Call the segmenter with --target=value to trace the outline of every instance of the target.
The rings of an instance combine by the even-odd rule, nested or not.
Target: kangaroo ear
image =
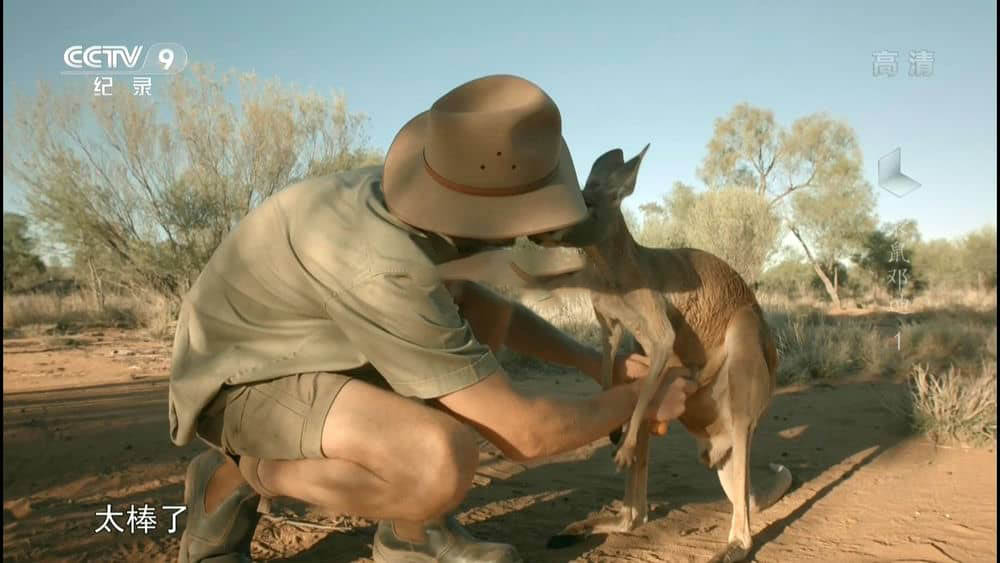
[[[624,164],[623,151],[619,148],[608,151],[597,158],[594,163],[589,176],[584,186],[584,190],[592,189],[596,189],[607,186],[609,178],[613,172]]]
[[[648,143],[640,153],[625,163],[618,166],[610,175],[608,182],[607,189],[612,190],[616,198],[619,202],[633,193],[635,186],[640,165],[644,156],[650,146]]]

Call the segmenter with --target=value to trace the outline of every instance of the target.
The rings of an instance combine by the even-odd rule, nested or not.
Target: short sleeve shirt
[[[174,341],[169,390],[170,439],[180,446],[192,440],[200,413],[226,385],[247,384],[305,372],[345,372],[371,366],[401,395],[424,399],[440,397],[476,383],[500,369],[491,351],[476,339],[438,275],[435,264],[441,261],[419,239],[425,235],[394,218],[386,209],[380,190],[381,167],[371,167],[303,181],[278,192],[246,216],[219,246],[183,300]]]

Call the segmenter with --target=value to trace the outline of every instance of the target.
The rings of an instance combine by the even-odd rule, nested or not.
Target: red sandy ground
[[[160,507],[182,504],[185,464],[202,446],[173,447],[167,436],[165,376],[169,357],[168,344],[125,332],[105,332],[62,338],[4,340],[4,561],[175,561],[180,533],[168,534],[169,514]],[[889,383],[846,383],[782,389],[758,431],[753,451],[753,475],[760,486],[768,483],[767,461],[779,461],[791,468],[797,483],[781,502],[751,519],[756,545],[753,560],[764,562],[830,561],[996,561],[996,450],[938,449],[923,439],[908,437],[903,421],[889,414],[882,405],[900,390]],[[562,550],[546,550],[546,540],[568,523],[614,503],[623,492],[623,477],[615,473],[606,440],[545,464],[526,468],[507,463],[482,470],[493,478],[481,478],[463,506],[459,517],[477,536],[516,544],[527,561],[704,561],[725,544],[731,511],[714,474],[697,464],[692,439],[678,427],[654,442],[649,491],[653,511],[649,523],[632,533],[598,537]],[[281,503],[278,516],[263,519],[255,536],[254,555],[261,560],[307,562],[370,561],[371,522],[329,516],[293,503]],[[124,518],[117,518],[125,533],[94,533],[103,520],[94,515],[109,503],[116,512],[146,504],[157,509],[158,526],[147,535],[129,532]],[[517,373],[517,384],[543,392],[579,394],[594,392],[595,386],[571,372]]]

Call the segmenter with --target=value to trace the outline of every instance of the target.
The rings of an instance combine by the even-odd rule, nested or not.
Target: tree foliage
[[[691,212],[697,200],[698,196],[693,187],[680,182],[675,182],[672,190],[663,196],[661,203],[648,203],[641,206],[642,220],[637,237],[640,243],[652,247],[681,247],[690,245],[685,233],[686,225],[691,217]]]
[[[880,228],[872,230],[865,235],[860,251],[854,255],[853,259],[860,271],[864,272],[872,292],[872,299],[877,300],[881,291],[886,295],[898,298],[913,294],[923,289],[927,285],[922,271],[914,266],[914,255],[920,239],[920,234],[915,222],[911,220],[906,220],[893,224],[887,224]]]
[[[799,242],[834,304],[839,307],[838,276],[834,275],[832,281],[826,271],[838,272],[834,265],[850,256],[862,241],[860,235],[871,230],[874,220],[874,194],[872,188],[862,177],[862,159],[855,133],[848,125],[821,113],[801,117],[785,130],[777,124],[771,111],[740,103],[725,117],[716,120],[713,135],[707,146],[707,154],[698,172],[701,178],[711,190],[737,187],[752,190],[767,201]]]
[[[804,297],[810,293],[811,285],[816,276],[811,265],[806,262],[804,258],[786,257],[764,271],[760,279],[760,287],[766,291],[794,298]]]
[[[3,217],[3,288],[5,292],[25,289],[37,283],[46,270],[45,265],[37,253],[37,243],[29,233],[29,226],[27,218],[20,214],[4,212]]]
[[[866,298],[872,302],[902,298],[909,299],[925,291],[956,290],[996,290],[996,265],[995,226],[986,226],[954,239],[936,239],[924,241],[915,221],[907,219],[894,223],[887,223],[866,233],[859,252],[851,257],[852,266],[842,264],[838,267],[841,287],[847,286],[856,298]],[[805,287],[822,288],[822,282],[804,257],[791,255],[766,270],[761,278],[761,284],[766,290],[791,296],[803,296]],[[823,266],[825,275],[832,277],[834,272],[830,266]]]
[[[11,119],[5,119],[5,173],[24,187],[29,211],[54,239],[72,251],[75,264],[119,287],[152,289],[176,301],[182,297],[223,238],[248,213],[263,200],[298,179],[380,161],[381,154],[369,148],[364,131],[366,116],[349,112],[343,98],[300,93],[275,81],[262,81],[253,75],[215,74],[210,68],[194,65],[191,71],[174,77],[168,88],[166,108],[157,107],[149,98],[126,95],[84,98],[71,94],[57,94],[43,84],[32,101],[21,101]],[[164,108],[171,118],[162,119]]]
[[[916,243],[914,250],[914,269],[923,275],[931,289],[995,289],[997,281],[997,261],[996,230],[995,226],[986,226],[970,232],[957,240],[937,239]]]
[[[644,245],[656,247],[693,247],[712,253],[726,261],[751,285],[757,281],[766,262],[775,249],[780,232],[780,219],[762,196],[750,189],[740,188],[697,193],[690,187],[678,182],[661,204],[648,204],[642,207],[645,215],[639,238]]]

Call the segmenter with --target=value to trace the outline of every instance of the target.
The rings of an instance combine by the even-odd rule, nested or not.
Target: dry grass
[[[914,429],[939,442],[956,443],[967,446],[978,446],[996,441],[997,405],[997,376],[996,363],[984,361],[976,372],[966,373],[953,367],[939,375],[935,375],[925,366],[915,366],[908,381],[910,401],[906,412]]]
[[[492,288],[507,297],[523,304],[531,310],[561,330],[571,335],[579,341],[596,348],[600,348],[600,329],[593,311],[588,293],[584,291],[570,290],[562,290],[552,293],[529,291],[512,291],[501,288]],[[533,358],[525,356],[511,350],[503,350],[499,355],[499,360],[514,378],[527,371],[536,372],[540,370],[553,371],[563,371],[542,363]]]
[[[586,291],[570,290],[562,290],[548,295],[543,293],[522,295],[521,302],[554,325],[580,341],[595,347],[600,347],[601,332],[594,313],[589,295]]]
[[[996,433],[996,293],[967,292],[929,295],[915,301],[909,315],[881,309],[852,309],[831,314],[815,301],[789,299],[772,295],[762,296],[761,302],[777,343],[781,360],[778,375],[782,383],[854,376],[890,378],[906,382],[908,393],[904,409],[916,429],[942,441],[977,442]],[[29,295],[3,296],[4,334],[65,333],[92,327],[142,328],[159,337],[170,337],[174,317],[166,300],[151,295],[144,298],[110,297],[103,311],[97,309],[91,300],[78,293],[65,296],[50,295]],[[498,291],[521,302],[559,328],[590,346],[600,347],[600,333],[587,292],[567,290],[551,293]],[[554,369],[506,350],[500,358],[512,373],[525,370]]]
[[[775,335],[781,359],[778,378],[783,382],[798,381],[852,375],[905,378],[916,365],[926,365],[933,371],[944,371],[953,366],[963,370],[976,370],[983,359],[996,359],[996,311],[995,294],[981,295],[977,302],[965,294],[951,303],[941,297],[924,301],[920,309],[915,305],[905,314],[890,310],[880,309],[833,314],[799,305],[765,313]]]
[[[876,334],[870,324],[853,323],[845,327],[819,312],[767,314],[768,321],[774,332],[780,360],[778,378],[781,383],[805,381],[815,379],[848,376],[863,368],[866,360],[858,351],[862,349],[868,351],[880,349],[878,343],[866,342]],[[881,354],[872,354],[868,361],[878,358]]]
[[[139,297],[119,296],[108,296],[103,310],[97,307],[93,299],[80,293],[72,293],[67,295],[51,294],[37,294],[3,295],[3,322],[4,336],[30,336],[42,334],[65,334],[91,328],[147,329],[153,336],[164,337],[168,335],[173,322],[169,305],[165,299],[152,295]]]
[[[915,298],[912,303],[913,309],[918,310],[935,309],[957,307],[980,310],[996,310],[997,304],[997,294],[995,289],[984,292],[976,290],[968,289],[964,290],[942,290],[925,293]]]
[[[907,310],[916,311],[959,307],[963,309],[986,310],[995,309],[997,305],[995,290],[985,292],[971,289],[942,289],[920,294],[911,300]],[[829,310],[829,302],[811,295],[792,298],[782,293],[758,292],[757,297],[763,309],[773,312],[802,312],[816,310]],[[882,312],[894,310],[883,296],[874,304],[869,297],[859,298],[841,296],[842,313],[859,313]]]
[[[907,315],[881,308],[858,309],[851,301],[845,301],[845,310],[832,314],[819,303],[811,300],[793,300],[771,294],[761,299],[765,314],[776,339],[780,358],[778,377],[782,383],[803,382],[844,377],[887,378],[905,383],[906,392],[902,408],[916,430],[942,442],[976,443],[995,438],[996,348],[997,333],[995,293],[956,292],[926,296],[914,302]],[[566,291],[553,294],[505,292],[577,339],[596,347],[600,345],[600,332],[586,292]],[[544,369],[536,362],[507,351],[502,358],[507,365],[520,369]]]
[[[789,296],[779,293],[771,293],[759,292],[757,295],[758,302],[765,311],[780,312],[805,312],[822,309],[825,306],[818,300],[812,297],[806,297],[790,298]]]
[[[940,443],[955,443],[974,446],[996,441],[996,348],[997,344],[996,293],[957,292],[949,294],[929,295],[915,301],[907,314],[879,309],[853,314],[829,314],[801,303],[782,302],[781,310],[768,312],[767,316],[778,343],[780,357],[779,380],[785,382],[844,376],[862,376],[888,378],[906,382],[902,402],[886,404],[893,412],[905,414],[914,430]]]

